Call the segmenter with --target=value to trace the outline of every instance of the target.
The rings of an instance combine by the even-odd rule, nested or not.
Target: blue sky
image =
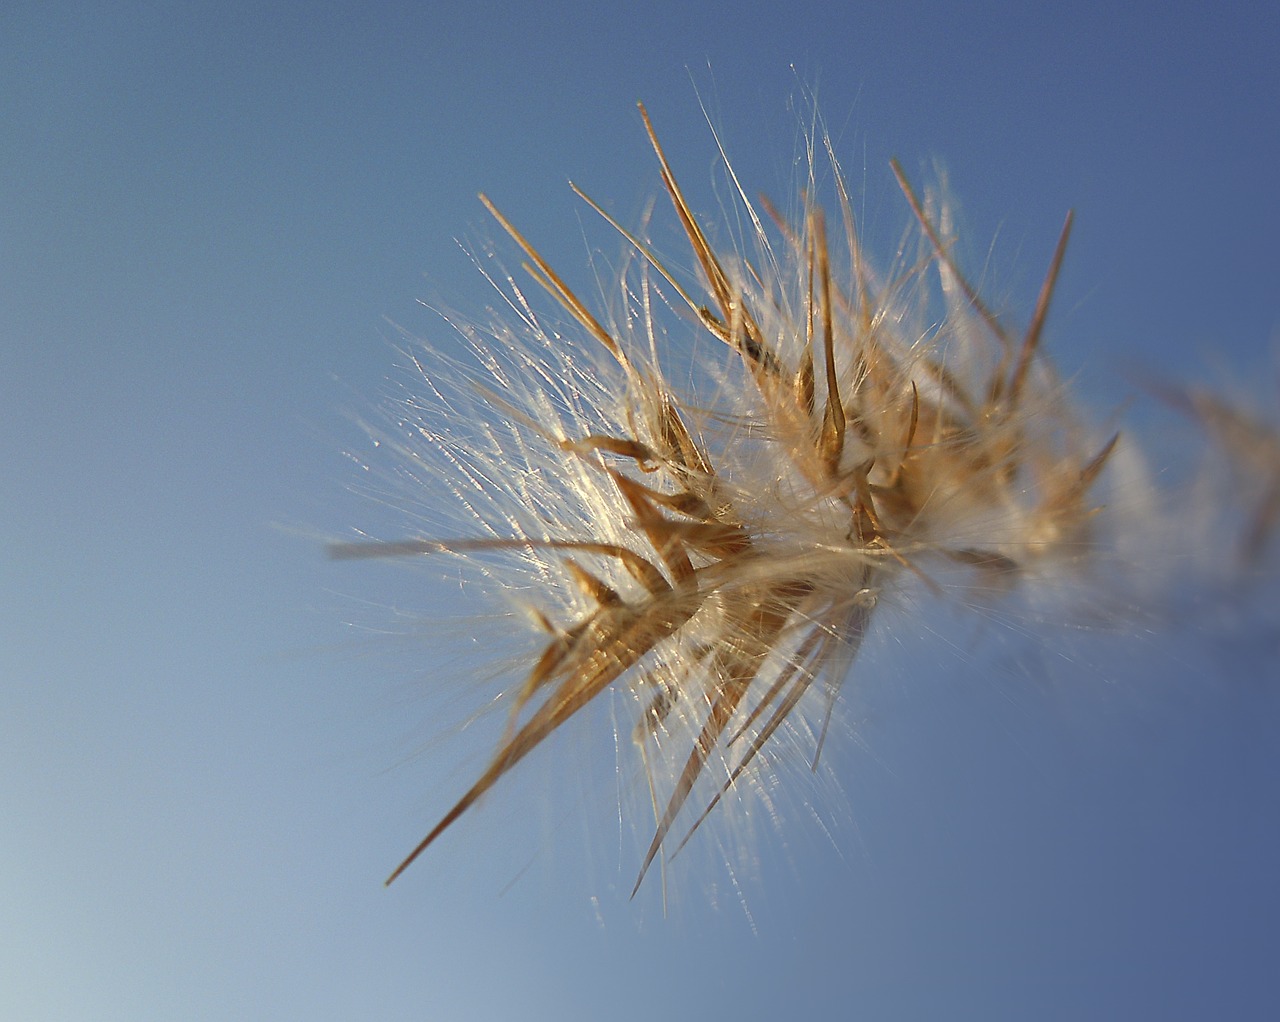
[[[1118,369],[1275,380],[1279,214],[1275,17],[1248,6],[1075,5],[1054,11],[1023,4],[543,4],[10,3],[0,13],[0,996],[4,1017],[28,1019],[672,1017],[1059,1018],[1271,1018],[1280,941],[1278,695],[1263,682],[1275,656],[1244,624],[1210,635],[1153,636],[1133,649],[1096,635],[1074,639],[1072,660],[997,649],[966,667],[924,636],[885,645],[882,682],[859,687],[856,736],[830,752],[846,793],[829,841],[800,813],[762,839],[745,915],[722,883],[712,898],[692,868],[666,919],[654,884],[633,903],[603,800],[541,797],[556,764],[534,764],[389,891],[380,882],[483,758],[482,748],[436,738],[460,722],[430,707],[460,707],[467,635],[449,625],[418,635],[412,619],[451,610],[452,595],[421,570],[327,562],[321,538],[395,520],[357,495],[355,415],[371,413],[395,376],[394,322],[436,341],[443,327],[416,303],[428,297],[477,314],[491,297],[457,240],[493,236],[475,194],[484,190],[579,284],[601,236],[565,184],[571,178],[629,223],[660,188],[634,105],[644,99],[695,203],[714,211],[713,144],[701,100],[749,188],[784,195],[795,178],[796,107],[812,87],[855,189],[864,190],[872,235],[892,242],[907,216],[885,165],[894,154],[916,175],[941,160],[962,207],[973,262],[990,260],[999,295],[1026,309],[1068,207],[1078,219],[1048,338],[1058,360],[1110,403],[1132,392]],[[576,752],[610,792],[608,749]]]

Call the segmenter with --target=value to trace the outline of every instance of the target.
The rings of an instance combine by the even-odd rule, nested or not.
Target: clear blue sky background
[[[406,629],[392,607],[431,614],[451,598],[422,571],[326,562],[319,537],[394,520],[351,493],[362,436],[345,415],[372,410],[392,373],[391,322],[451,344],[417,299],[438,296],[476,312],[490,297],[454,239],[491,234],[474,194],[484,189],[580,284],[590,245],[618,246],[591,227],[564,183],[571,177],[630,222],[659,187],[633,104],[645,100],[692,194],[709,205],[714,148],[697,99],[702,95],[748,187],[782,195],[793,181],[796,119],[787,102],[812,85],[874,228],[892,240],[906,215],[884,165],[891,154],[918,172],[936,157],[948,167],[979,266],[996,236],[995,281],[1026,308],[1067,207],[1079,217],[1049,339],[1061,362],[1120,400],[1111,369],[1136,363],[1187,376],[1218,360],[1239,378],[1274,372],[1271,342],[1280,323],[1277,24],[1265,4],[785,3],[73,3],[7,0],[0,14],[0,1015],[14,1020],[553,1018],[1276,1018],[1280,939],[1279,708],[1274,655],[1245,628],[1227,638],[1155,636],[1132,655],[1095,636],[1029,670],[1007,669],[1016,646],[965,667],[936,640],[906,638],[860,686],[850,711],[860,734],[829,751],[847,795],[830,843],[802,811],[762,840],[746,916],[722,889],[717,909],[692,868],[665,919],[655,883],[627,903],[634,858],[618,854],[607,807],[538,797],[557,764],[534,764],[389,891],[380,882],[480,763],[478,747],[459,762],[430,742],[429,688],[447,685],[456,638],[380,639],[346,622]],[[585,760],[610,790],[613,763],[607,747]]]

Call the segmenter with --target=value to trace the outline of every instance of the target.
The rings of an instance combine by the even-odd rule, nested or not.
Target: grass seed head
[[[409,400],[401,409],[404,455],[438,475],[471,522],[471,535],[337,545],[335,556],[449,554],[481,564],[526,600],[542,646],[511,693],[509,724],[488,765],[391,876],[396,877],[535,748],[606,691],[626,691],[636,709],[633,737],[648,780],[654,823],[634,881],[637,889],[656,860],[681,846],[785,735],[804,735],[816,760],[831,707],[886,599],[908,585],[945,596],[940,579],[962,574],[976,587],[996,593],[1064,574],[1089,574],[1103,514],[1095,490],[1119,438],[1090,428],[1040,346],[1071,226],[1068,215],[1029,325],[1015,333],[991,311],[957,264],[947,204],[918,192],[897,164],[892,165],[916,230],[916,249],[884,275],[873,271],[837,169],[836,204],[830,219],[806,191],[793,218],[739,196],[755,231],[754,252],[718,250],[692,213],[648,115],[640,109],[665,191],[696,271],[679,275],[640,239],[615,223],[636,257],[621,282],[622,312],[609,317],[590,308],[491,201],[483,202],[524,255],[527,273],[560,310],[549,317],[515,280],[502,282],[509,318],[485,329],[463,326],[482,375],[440,359],[421,370],[431,407]],[[695,369],[679,386],[663,372],[672,337],[694,335]]]

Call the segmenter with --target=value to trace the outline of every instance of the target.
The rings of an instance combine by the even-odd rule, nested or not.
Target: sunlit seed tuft
[[[431,461],[475,528],[475,536],[337,544],[337,558],[441,554],[486,559],[486,570],[518,583],[544,644],[513,692],[510,724],[487,767],[389,877],[389,884],[526,756],[604,692],[623,688],[635,698],[634,742],[648,780],[655,821],[634,882],[637,890],[655,861],[683,846],[786,729],[809,736],[816,761],[833,704],[887,595],[911,585],[944,599],[957,572],[995,599],[1020,587],[1088,580],[1107,555],[1112,524],[1098,494],[1100,479],[1123,442],[1118,433],[1094,426],[1042,352],[1041,341],[1072,226],[1068,215],[1028,326],[1013,332],[987,305],[956,263],[947,205],[919,194],[896,162],[892,167],[918,232],[917,251],[886,275],[877,275],[862,250],[851,202],[838,175],[832,223],[807,192],[794,219],[738,196],[757,231],[754,253],[717,251],[691,211],[646,112],[640,108],[662,181],[698,272],[687,280],[584,196],[621,233],[638,257],[620,284],[625,308],[615,317],[594,313],[488,198],[483,203],[527,258],[525,268],[575,330],[562,336],[514,281],[504,281],[510,324],[462,328],[488,381],[443,360],[421,370],[436,412],[405,403],[402,454]],[[1243,548],[1254,551],[1275,531],[1278,509],[1275,438],[1203,395],[1187,393],[1181,404],[1238,456],[1261,493]],[[698,365],[679,385],[663,373],[663,359],[692,332]],[[816,719],[794,728],[801,707],[817,706]]]

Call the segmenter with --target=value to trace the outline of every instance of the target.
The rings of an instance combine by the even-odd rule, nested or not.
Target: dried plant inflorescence
[[[539,582],[528,601],[546,642],[515,694],[510,724],[487,768],[393,873],[390,882],[537,746],[608,689],[624,688],[636,698],[635,739],[649,775],[655,822],[635,888],[664,849],[693,832],[806,703],[818,703],[811,754],[817,757],[832,703],[886,594],[905,584],[940,593],[957,571],[1001,592],[1026,579],[1088,573],[1099,523],[1095,485],[1119,438],[1084,428],[1065,388],[1040,351],[1040,340],[1072,224],[1068,216],[1028,327],[1011,334],[956,265],[946,205],[921,198],[895,163],[893,169],[917,226],[917,251],[887,277],[877,276],[863,257],[851,204],[837,173],[838,227],[830,225],[808,195],[791,220],[738,194],[756,236],[754,256],[717,251],[690,209],[646,113],[641,109],[664,186],[696,263],[696,284],[674,272],[641,240],[614,223],[639,258],[623,282],[624,316],[598,318],[488,199],[484,203],[527,257],[526,268],[582,336],[568,341],[545,324],[513,281],[507,298],[519,327],[469,332],[474,350],[492,379],[478,393],[494,419],[452,438],[439,422],[411,421],[410,432],[433,445],[480,537],[339,544],[332,551],[342,557],[445,553],[506,560],[512,573]],[[692,372],[683,393],[662,370],[660,308],[665,302],[694,340],[695,361],[710,366],[723,353],[713,393],[700,393]]]
[[[1158,388],[1162,398],[1191,418],[1205,433],[1216,460],[1224,460],[1226,472],[1210,470],[1200,484],[1214,489],[1206,503],[1217,509],[1235,509],[1244,519],[1233,529],[1229,524],[1225,530],[1229,534],[1239,533],[1233,565],[1247,574],[1263,571],[1267,550],[1280,526],[1280,431],[1262,417],[1247,410],[1202,387],[1184,389],[1165,386]],[[1223,522],[1214,525],[1222,531]]]

